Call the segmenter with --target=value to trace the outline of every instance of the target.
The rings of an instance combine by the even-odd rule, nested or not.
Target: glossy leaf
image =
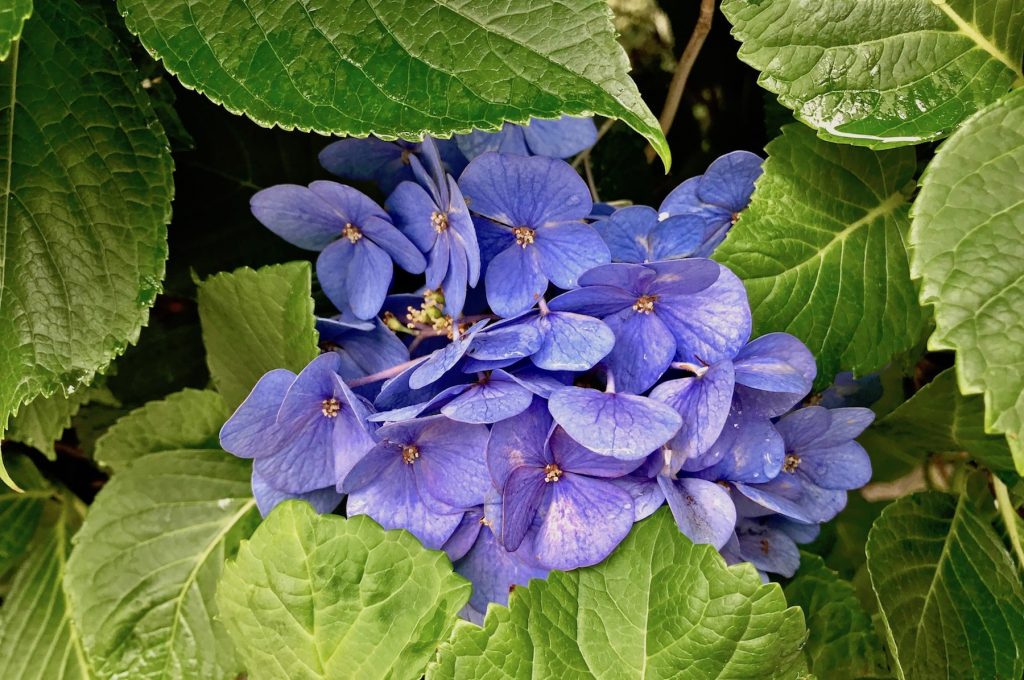
[[[882,367],[896,354],[913,346],[920,336],[922,313],[910,275],[904,237],[909,226],[907,198],[916,166],[912,150],[873,151],[823,142],[804,126],[790,125],[767,147],[768,159],[751,203],[714,257],[744,279],[754,314],[754,336],[781,330],[799,337],[818,358],[818,388],[824,387],[843,368],[865,373]]]
[[[260,518],[250,491],[250,465],[220,450],[169,450],[145,455],[114,476],[98,495],[78,536],[68,567],[65,582],[73,617],[98,678],[227,678],[239,670],[231,645],[217,615],[214,591],[226,557],[234,553],[240,540],[251,533]]]
[[[182,0],[119,0],[130,30],[187,86],[198,90],[233,111],[244,113],[262,124],[358,136],[409,137],[496,128],[504,121],[526,122],[530,116],[554,118],[563,113],[585,115],[594,113],[622,119],[652,142],[668,166],[670,155],[663,133],[628,75],[628,58],[616,41],[609,10],[604,0],[568,0],[558,3],[468,1],[454,4],[437,0],[347,0],[316,9],[295,0],[259,0],[242,5],[226,0],[208,0],[194,5]]]
[[[57,503],[51,502],[48,510],[54,515],[16,575],[0,613],[0,677],[21,680],[89,680],[93,678],[79,634],[71,620],[68,601],[62,586],[71,547],[71,538],[82,522],[76,500],[66,491]]]
[[[1024,670],[1024,593],[1016,567],[990,524],[978,517],[966,496],[957,497],[937,492],[927,492],[900,499],[886,508],[872,527],[866,547],[871,582],[876,593],[899,678],[927,678],[957,676],[982,678],[1019,677]]]
[[[929,454],[967,452],[992,470],[1006,476],[1008,482],[1012,483],[1016,478],[1013,461],[1004,437],[986,434],[984,430],[984,400],[979,396],[963,396],[958,392],[954,368],[944,371],[907,401],[866,430],[858,440],[871,452],[876,469],[880,461],[884,468],[893,467],[901,473],[907,468],[892,462],[903,461],[911,467],[923,464]]]
[[[490,605],[483,628],[461,621],[427,673],[428,680],[444,678],[541,678],[584,679],[675,678],[679,679],[795,677],[806,632],[799,608],[788,608],[778,584],[762,585],[751,564],[727,567],[713,547],[693,544],[680,533],[666,508],[639,524],[608,559],[597,566],[566,573],[552,572],[546,581],[532,581],[528,587],[514,589],[508,608]]]
[[[805,614],[809,635],[805,649],[810,670],[819,677],[831,680],[857,680],[863,678],[889,678],[888,660],[880,639],[875,631],[870,617],[858,601],[853,585],[828,568],[819,556],[801,552],[801,568],[784,589],[787,601],[792,605],[801,607]]]
[[[425,549],[405,531],[386,531],[366,516],[348,518],[317,515],[308,504],[290,500],[275,508],[249,541],[243,542],[234,561],[227,563],[218,591],[218,605],[251,679],[297,680],[346,677],[371,680],[375,678],[418,679],[440,640],[446,637],[470,593],[470,584],[454,573],[445,554]]]
[[[947,135],[974,112],[1003,96],[1012,85],[1024,84],[1020,65],[1024,51],[1024,8],[1015,0],[838,0],[809,4],[801,0],[724,0],[722,9],[734,26],[734,35],[743,43],[738,57],[761,72],[759,84],[778,95],[780,101],[827,140],[880,148],[919,143]]]
[[[258,380],[267,372],[274,369],[285,368],[298,373],[318,354],[317,335],[314,327],[313,302],[310,297],[311,275],[310,265],[304,261],[269,266],[256,270],[245,268],[213,276],[202,283],[199,289],[200,316],[209,369],[214,383],[231,410],[241,403]]]
[[[967,122],[959,132],[943,144],[922,179],[922,191],[915,204],[910,240],[912,247],[912,275],[921,279],[921,303],[934,305],[935,331],[928,342],[931,349],[956,349],[957,382],[963,394],[984,394],[986,432],[1005,433],[1019,473],[1024,473],[1024,314],[1024,277],[1021,265],[1024,255],[1024,94],[1020,89]]]
[[[38,5],[23,34],[0,67],[0,206],[0,239],[4,244],[0,264],[0,429],[5,429],[9,418],[25,400],[81,386],[137,338],[163,276],[172,183],[168,144],[139,83],[141,78],[105,21],[99,3],[58,0]]]
[[[25,21],[31,16],[33,4],[32,0],[11,0],[0,7],[0,61],[6,59],[10,52],[13,42],[19,39]]]
[[[10,421],[4,437],[9,440],[23,443],[42,452],[51,460],[56,458],[54,444],[61,436],[83,404],[89,401],[93,394],[91,387],[77,390],[69,396],[60,391],[48,396],[39,396],[21,407],[16,415]]]

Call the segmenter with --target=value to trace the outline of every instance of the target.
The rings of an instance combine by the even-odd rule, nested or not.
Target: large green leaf
[[[218,433],[229,413],[222,397],[217,392],[186,389],[163,400],[151,402],[120,419],[96,442],[95,459],[99,464],[117,471],[123,470],[131,462],[148,454],[177,449],[219,449]]]
[[[136,339],[160,285],[166,254],[166,225],[170,212],[172,165],[165,137],[140,86],[137,71],[102,18],[102,9],[90,2],[55,0],[39,4],[7,60],[0,65],[0,430],[5,429],[10,415],[29,398],[78,388]]]
[[[922,179],[922,191],[915,204],[910,239],[912,246],[912,274],[921,278],[921,302],[934,305],[936,328],[928,343],[932,349],[956,349],[957,383],[964,394],[985,394],[985,431],[1005,433],[1019,471],[1024,474],[1024,313],[1024,189],[1024,90],[1019,90],[973,118],[941,147]]]
[[[456,627],[449,642],[440,649],[437,662],[428,669],[428,678],[538,678],[627,680],[633,678],[709,679],[795,677],[806,632],[799,608],[789,608],[778,584],[762,585],[751,564],[728,567],[713,547],[693,544],[681,534],[666,509],[639,524],[606,561],[594,567],[566,573],[552,572],[546,581],[536,581],[511,593],[509,608],[490,605],[483,628],[463,622]]]
[[[71,537],[82,520],[74,498],[65,492],[58,503],[51,503],[48,509],[54,516],[15,576],[10,593],[0,613],[0,677],[21,680],[88,680],[92,677],[79,635],[70,617],[68,603],[62,585],[71,546]]]
[[[317,334],[314,327],[313,302],[310,296],[311,268],[307,261],[269,266],[256,270],[242,268],[231,273],[218,274],[203,282],[199,289],[200,316],[210,373],[218,390],[232,409],[238,406],[263,374],[273,369],[283,368],[298,372],[318,355]]]
[[[19,38],[25,21],[32,14],[32,0],[9,0],[0,7],[0,61],[6,59],[14,42]]]
[[[98,495],[75,542],[65,581],[74,619],[96,674],[102,678],[233,678],[239,669],[227,634],[218,620],[214,592],[226,557],[232,555],[240,540],[249,535],[260,519],[249,487],[249,464],[224,452],[206,449],[156,452],[137,459],[126,469],[117,473]]]
[[[53,492],[34,466],[26,456],[18,455],[10,461],[10,475],[24,491],[18,492],[8,487],[0,486],[0,577],[6,574],[11,568],[25,557],[27,548],[35,533],[43,513],[45,501],[53,496]]]
[[[1013,461],[1004,437],[984,433],[984,402],[980,396],[962,396],[957,389],[954,368],[944,371],[906,402],[877,422],[858,439],[872,454],[873,462],[888,466],[890,460],[905,461],[912,466],[921,465],[930,454],[939,453],[967,452],[991,469],[1004,475],[1011,484],[1016,478]]]
[[[853,585],[828,568],[819,556],[802,552],[800,570],[784,589],[787,601],[792,605],[801,607],[805,613],[809,635],[805,650],[811,671],[821,678],[832,680],[857,680],[861,678],[889,678],[887,657],[869,616],[858,601]]]
[[[440,640],[446,637],[470,594],[470,584],[454,573],[446,554],[423,548],[410,533],[385,530],[367,517],[318,516],[308,504],[291,500],[276,507],[248,541],[242,543],[235,560],[226,566],[217,594],[221,615],[253,680],[277,679],[286,680],[357,678],[361,680],[419,678]]]
[[[485,0],[344,0],[317,8],[296,0],[252,0],[243,4],[226,0],[119,0],[130,30],[187,86],[199,90],[231,111],[244,113],[262,124],[341,134],[417,137],[426,132],[443,136],[476,128],[494,129],[504,121],[524,122],[531,116],[553,118],[562,113],[603,115],[619,118],[648,138],[668,165],[670,153],[664,136],[628,74],[628,59],[616,39],[605,0],[564,0],[556,4],[524,0],[496,3]]]
[[[755,334],[784,330],[802,339],[818,359],[818,387],[829,384],[838,370],[849,369],[862,373],[882,368],[895,354],[911,348],[921,335],[922,314],[910,276],[904,236],[909,225],[907,196],[915,169],[915,155],[909,148],[880,152],[823,142],[802,125],[785,126],[782,136],[767,145],[768,157],[752,201],[715,256],[745,281],[754,313]]]
[[[900,678],[970,677],[975,678],[1019,678],[1024,670],[1024,595],[1017,570],[991,525],[979,518],[966,496],[957,497],[936,492],[927,492],[900,499],[886,508],[873,526],[867,544],[868,570],[876,593]]]
[[[833,0],[811,3],[804,0],[725,0],[721,7],[734,26],[734,35],[743,42],[739,57],[762,72],[758,81],[826,139],[874,147],[913,144],[947,135],[964,119],[1006,93],[1010,86],[1024,84],[1020,66],[1024,48],[1024,8],[1018,0]]]
[[[42,452],[51,460],[56,459],[55,442],[60,439],[65,429],[71,425],[72,418],[78,413],[79,409],[93,397],[98,391],[91,387],[79,389],[68,395],[58,392],[48,396],[41,395],[21,407],[16,415],[9,422],[7,431],[4,436],[7,440],[20,442],[33,447]]]

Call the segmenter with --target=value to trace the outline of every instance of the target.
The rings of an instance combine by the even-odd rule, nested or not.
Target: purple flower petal
[[[344,315],[353,315],[349,302],[348,279],[349,268],[354,256],[354,250],[346,238],[332,243],[319,254],[316,263],[317,278],[325,294],[334,306]]]
[[[673,407],[682,417],[682,425],[668,445],[672,450],[675,472],[685,461],[694,459],[708,450],[719,437],[728,417],[733,395],[733,368],[731,362],[724,361],[710,367],[702,377],[688,377],[663,383],[655,387],[650,396]]]
[[[309,186],[310,191],[330,205],[339,218],[339,223],[343,226],[348,223],[361,228],[370,217],[382,219],[387,219],[387,215],[382,208],[366,195],[351,187],[331,181],[313,181]]]
[[[422,253],[431,252],[438,235],[432,222],[432,215],[440,209],[428,192],[416,182],[401,182],[390,195],[385,203],[385,207],[392,217],[397,228],[411,240]]]
[[[769,417],[781,415],[802,399],[811,389],[816,373],[816,364],[813,355],[797,338],[785,333],[771,333],[753,340],[740,350],[734,362],[738,395],[747,409]]]
[[[331,173],[348,180],[367,181],[375,180],[381,183],[383,189],[387,194],[395,185],[382,181],[388,174],[391,168],[397,166],[398,170],[392,182],[412,179],[412,174],[407,163],[402,162],[402,155],[410,151],[397,144],[381,140],[375,137],[369,137],[364,139],[347,138],[336,141],[325,147],[319,154],[319,160],[322,166]]]
[[[441,285],[445,298],[444,311],[454,319],[458,319],[462,314],[465,304],[468,282],[468,266],[467,257],[464,249],[453,242],[457,239],[450,234],[438,240],[438,244],[444,242],[448,243],[449,259],[449,266]]]
[[[251,484],[254,497],[261,516],[266,517],[274,507],[286,500],[296,499],[305,501],[310,504],[318,514],[328,514],[338,507],[343,497],[333,485],[305,493],[295,494],[282,491],[273,487],[253,470]]]
[[[634,521],[638,522],[650,516],[665,503],[665,497],[656,479],[640,475],[634,474],[613,479],[609,481],[630,494],[634,503]]]
[[[643,458],[669,440],[681,426],[681,418],[671,407],[648,398],[625,394],[603,393],[596,390],[576,387],[566,387],[552,393],[549,403],[549,409],[556,422],[576,441],[595,452],[620,458],[636,460]]]
[[[783,473],[769,482],[762,484],[749,484],[737,483],[735,486],[738,491],[751,500],[769,509],[798,521],[806,523],[820,523],[830,521],[845,507],[847,496],[845,491],[823,489],[808,481],[798,474]]]
[[[576,473],[601,478],[612,478],[621,477],[630,473],[637,469],[642,461],[620,459],[598,454],[585,448],[573,439],[560,427],[556,427],[549,437],[548,444],[553,460],[563,471]]]
[[[450,175],[447,179],[451,200],[447,212],[449,228],[458,240],[467,257],[468,267],[468,281],[470,286],[477,286],[481,270],[481,254],[474,223],[461,191],[453,178]]]
[[[485,286],[489,305],[496,314],[503,317],[512,317],[529,310],[545,293],[548,283],[547,278],[542,274],[536,257],[537,251],[536,247],[511,245],[495,257],[488,266],[485,276]]]
[[[716,483],[699,479],[687,478],[672,480],[659,475],[658,482],[680,531],[696,544],[711,544],[717,549],[721,549],[728,541],[733,534],[737,518],[736,509],[727,490]]]
[[[815,447],[839,445],[853,439],[858,436],[873,422],[875,415],[872,410],[861,407],[847,407],[828,410],[831,420],[827,434],[813,443]]]
[[[704,479],[758,483],[766,482],[779,474],[785,454],[785,447],[781,437],[768,419],[741,411],[734,406],[719,437],[705,455],[695,459],[695,463],[705,458],[718,461],[698,474]]]
[[[658,381],[668,368],[676,352],[676,342],[674,336],[656,314],[638,312],[630,308],[605,318],[605,322],[615,335],[615,343],[605,362],[615,378],[616,388],[623,392],[638,394],[644,392]]]
[[[306,187],[289,184],[281,184],[259,191],[250,199],[250,207],[253,214],[263,225],[288,242],[301,248],[317,251],[321,250],[341,235],[344,223],[329,205]]]
[[[366,238],[352,245],[353,255],[349,265],[346,282],[347,302],[358,319],[373,319],[379,311],[387,295],[393,273],[392,261],[384,251]]]
[[[550,484],[545,481],[545,472],[541,469],[530,466],[521,466],[512,470],[502,488],[502,519],[500,535],[500,541],[507,551],[515,551],[520,547],[527,532],[533,523],[545,494]]]
[[[737,528],[737,534],[741,556],[762,571],[779,574],[788,578],[793,576],[799,567],[800,559],[799,550],[793,540],[783,532],[766,525],[759,521],[745,520]]]
[[[650,284],[645,292],[658,296],[662,305],[687,304],[691,296],[706,291],[713,285],[720,280],[725,268],[710,260],[697,258],[649,263],[646,267],[656,272],[656,279]]]
[[[597,232],[588,225],[580,223],[566,223],[547,226],[536,231],[535,243],[540,269],[549,280],[562,289],[574,288],[582,274],[596,266],[610,262],[610,255],[607,247]]]
[[[387,220],[376,217],[369,217],[363,222],[362,229],[364,235],[380,247],[404,270],[414,274],[423,273],[426,265],[426,261],[422,253],[406,236]]]
[[[542,339],[540,332],[533,325],[523,324],[508,324],[500,326],[492,326],[476,336],[471,346],[467,352],[468,356],[480,360],[502,360],[510,358],[521,358],[529,356],[536,352],[541,345]]]
[[[477,322],[465,332],[448,345],[430,355],[411,372],[408,383],[411,388],[415,390],[425,387],[438,380],[455,366],[468,350],[476,334],[480,332],[487,323],[487,319]]]
[[[505,124],[502,129],[496,132],[487,132],[479,130],[475,130],[469,133],[455,136],[455,140],[461,152],[470,160],[489,152],[495,152],[509,154],[529,155],[522,127],[514,124]]]
[[[481,522],[484,518],[482,508],[474,508],[465,512],[457,528],[444,544],[443,549],[448,555],[450,560],[454,562],[465,556],[476,542],[483,526]]]
[[[509,377],[535,395],[547,399],[554,390],[564,387],[572,382],[572,374],[562,371],[546,371],[526,363],[516,366],[508,371]]]
[[[665,219],[673,215],[689,213],[700,210],[703,203],[696,193],[702,176],[696,176],[681,183],[666,196],[658,210],[660,218]]]
[[[623,263],[645,263],[659,258],[654,255],[651,233],[658,223],[658,214],[653,208],[638,205],[625,207],[617,210],[607,218],[596,222],[593,226],[608,246],[612,261]]]
[[[865,450],[855,442],[850,441],[833,447],[819,449],[801,450],[798,454],[798,471],[816,485],[825,489],[842,490],[850,490],[859,488],[870,482],[872,471],[870,458]]]
[[[597,139],[597,130],[592,118],[578,118],[564,115],[558,119],[550,120],[533,118],[522,130],[527,145],[533,155],[564,159],[574,155],[594,145]]]
[[[637,300],[637,296],[620,288],[607,285],[589,285],[585,287],[569,291],[556,297],[548,303],[551,310],[562,312],[572,312],[593,317],[604,317],[630,308]]]
[[[754,191],[754,183],[762,173],[762,159],[756,155],[745,151],[736,151],[724,155],[713,161],[697,185],[697,195],[704,202],[724,207],[735,213],[742,211],[747,206]]]
[[[521,413],[529,407],[533,398],[533,393],[515,381],[503,371],[495,370],[489,379],[468,389],[441,408],[441,412],[452,420],[468,423],[490,424],[513,417]]]
[[[514,586],[526,586],[531,579],[539,579],[547,576],[547,571],[535,563],[529,556],[533,546],[524,544],[518,551],[509,552],[500,545],[490,530],[485,530],[480,532],[476,542],[468,553],[454,565],[457,572],[471,581],[473,587],[469,605],[480,612],[486,611],[488,604],[493,602],[500,605],[507,605],[510,591]]]
[[[350,471],[376,444],[373,434],[375,427],[366,422],[368,413],[358,405],[358,399],[343,386],[346,394],[345,404],[351,405],[349,408],[343,408],[335,425],[332,437],[334,452],[334,469],[336,486],[340,489]]]
[[[530,407],[513,420],[499,421],[492,426],[487,446],[486,460],[493,484],[498,490],[503,488],[507,479],[514,469],[523,466],[542,468],[547,464],[552,462],[546,451],[546,443],[553,424],[545,401],[536,397]]]
[[[534,542],[536,559],[541,565],[551,569],[567,570],[596,564],[608,556],[630,531],[634,520],[633,499],[629,493],[610,482],[566,472],[557,482],[551,483],[547,502],[541,509],[542,521]],[[506,522],[509,504],[505,502]]]
[[[700,215],[678,215],[669,217],[657,223],[649,232],[649,239],[652,251],[652,260],[664,260],[691,257],[706,257],[709,253],[702,252],[702,248],[708,236],[708,221]]]
[[[221,447],[236,456],[243,458],[250,458],[272,455],[277,452],[276,417],[285,396],[297,376],[287,369],[275,369],[262,376],[250,393],[229,419],[223,424],[219,435]]]
[[[607,286],[621,289],[626,292],[626,296],[630,301],[630,305],[639,296],[647,292],[650,286],[657,276],[657,272],[653,268],[643,265],[619,263],[597,266],[580,277],[579,286]]]
[[[615,343],[615,336],[610,328],[602,321],[592,317],[570,312],[553,312],[542,314],[535,322],[537,327],[541,329],[541,344],[529,359],[539,368],[551,371],[585,371],[593,367],[611,351]]]

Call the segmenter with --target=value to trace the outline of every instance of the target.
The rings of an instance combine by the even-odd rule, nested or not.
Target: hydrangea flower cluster
[[[427,137],[421,144],[345,139],[324,149],[322,163],[343,177],[376,181],[387,197],[383,207],[356,189],[334,182],[270,187],[252,197],[252,212],[265,226],[296,246],[319,252],[316,269],[319,283],[340,314],[317,323],[323,353],[297,375],[284,369],[267,372],[220,432],[225,450],[253,460],[253,491],[263,514],[285,498],[304,498],[320,512],[331,512],[345,499],[347,515],[367,514],[386,528],[405,528],[430,548],[447,550],[458,571],[474,583],[471,618],[531,578],[601,562],[625,538],[633,524],[667,503],[681,531],[694,541],[713,545],[730,561],[751,561],[760,571],[792,576],[800,561],[797,546],[844,507],[847,491],[864,485],[872,474],[867,454],[854,440],[873,418],[868,408],[798,407],[811,390],[816,371],[814,357],[798,339],[782,332],[751,338],[751,313],[743,283],[729,270],[708,258],[749,203],[762,159],[740,151],[715,160],[704,175],[683,182],[658,209],[632,205],[598,218],[585,182],[562,158],[581,151],[597,137],[591,120],[563,118],[440,142]],[[397,269],[426,279],[416,293],[390,294]]]

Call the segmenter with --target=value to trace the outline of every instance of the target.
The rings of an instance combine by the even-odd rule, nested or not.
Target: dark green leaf
[[[217,392],[186,389],[163,400],[151,402],[120,419],[96,442],[96,462],[115,471],[122,471],[132,462],[148,454],[177,449],[219,449],[218,433],[229,413],[222,397]]]
[[[314,327],[313,302],[310,296],[311,268],[305,261],[264,267],[256,271],[246,268],[213,276],[201,284],[199,290],[200,315],[209,369],[215,385],[231,409],[241,404],[255,383],[268,371],[282,367],[297,372],[318,355],[317,334]]]
[[[230,641],[216,617],[215,588],[226,557],[232,555],[240,540],[250,534],[260,519],[249,485],[250,465],[218,449],[160,451],[138,458],[126,469],[117,473],[98,495],[77,538],[64,581],[74,620],[98,678],[229,678],[239,670]]]
[[[711,546],[695,546],[680,533],[667,509],[639,524],[608,559],[597,566],[566,573],[552,572],[546,581],[536,581],[511,593],[509,608],[491,605],[483,628],[463,622],[456,626],[450,641],[441,647],[437,662],[428,669],[428,678],[532,678],[589,679],[672,678],[679,679],[796,677],[806,632],[799,608],[789,608],[778,584],[762,585],[751,564],[729,567]]]
[[[101,375],[94,386],[76,389],[70,396],[59,391],[49,396],[40,396],[23,405],[9,423],[8,430],[5,434],[6,439],[23,443],[42,452],[52,461],[56,456],[54,445],[61,437],[65,429],[71,425],[72,419],[83,405],[105,389],[98,384],[104,382]]]
[[[887,657],[869,616],[860,605],[853,586],[827,567],[820,557],[802,552],[800,570],[784,589],[787,602],[804,610],[809,634],[805,652],[809,660],[809,667],[818,677],[833,680],[856,680],[860,678],[889,678]]]
[[[843,368],[865,373],[882,367],[896,354],[912,347],[921,335],[922,313],[911,278],[903,238],[909,225],[907,196],[915,168],[915,156],[909,148],[882,152],[825,143],[802,125],[790,125],[767,147],[768,159],[751,203],[715,256],[732,269],[746,284],[754,314],[755,336],[772,331],[788,331],[803,340],[818,359],[818,387],[826,387]]]
[[[8,0],[0,9],[0,61],[6,59],[14,42],[19,38],[25,21],[29,18],[32,12],[32,0]]]
[[[21,680],[88,680],[92,678],[79,635],[71,620],[68,604],[62,585],[71,546],[71,538],[81,522],[80,512],[73,497],[66,493],[60,496],[60,503],[49,503],[55,516],[16,574],[9,596],[0,612],[0,677]]]
[[[25,556],[27,548],[35,533],[41,517],[45,500],[53,496],[53,492],[34,466],[26,456],[18,455],[9,460],[11,476],[24,491],[19,493],[5,486],[0,486],[0,576],[4,575]]]
[[[659,126],[628,75],[629,62],[616,40],[605,0],[564,0],[558,3],[468,1],[456,4],[429,0],[345,0],[316,9],[296,0],[257,0],[243,4],[222,0],[189,3],[184,0],[119,0],[130,30],[187,86],[198,90],[232,111],[244,113],[262,124],[340,134],[418,137],[424,133],[446,135],[476,128],[496,129],[503,121],[524,122],[531,116],[553,118],[562,113],[604,115],[621,119],[649,139],[668,165],[671,153]]]
[[[0,67],[0,207],[0,239],[6,244],[0,263],[0,427],[5,430],[10,415],[31,398],[81,386],[136,338],[160,285],[166,253],[166,225],[170,212],[172,166],[166,140],[139,84],[138,74],[94,4],[56,0],[38,5],[21,38]]]
[[[966,496],[957,497],[937,492],[925,492],[895,501],[883,511],[870,532],[867,545],[868,567],[900,678],[970,677],[975,678],[1019,678],[1024,670],[1024,595],[1017,570],[991,525],[978,517]]]
[[[1024,7],[1016,0],[836,0],[809,4],[802,0],[724,0],[722,10],[734,25],[734,35],[743,42],[738,56],[761,72],[759,82],[826,139],[878,148],[917,143],[947,135],[964,119],[1006,93],[1010,86],[1024,84],[1020,66],[1024,47]]]
[[[234,561],[227,564],[216,595],[222,617],[253,680],[277,679],[292,680],[343,678],[370,680],[377,678],[419,678],[438,643],[448,635],[458,611],[469,600],[470,584],[455,574],[445,553],[424,549],[407,531],[386,531],[367,517],[318,516],[308,504],[292,500],[277,507],[248,541],[243,542]]]
[[[888,467],[891,459],[905,461],[915,467],[923,463],[930,454],[967,452],[991,469],[1006,476],[1011,483],[1016,477],[1012,458],[1004,437],[986,434],[984,430],[984,400],[979,396],[963,396],[958,392],[954,368],[944,371],[910,399],[873,425],[858,439],[872,453],[873,461]]]
[[[931,349],[956,349],[956,367],[958,388],[965,394],[985,394],[985,431],[1006,434],[1018,472],[1024,473],[1024,314],[1024,277],[1020,263],[1024,260],[1024,90],[1019,90],[970,120],[941,148],[922,179],[922,191],[915,204],[911,233],[913,276],[921,278],[921,303],[934,305],[936,330],[928,342]]]

